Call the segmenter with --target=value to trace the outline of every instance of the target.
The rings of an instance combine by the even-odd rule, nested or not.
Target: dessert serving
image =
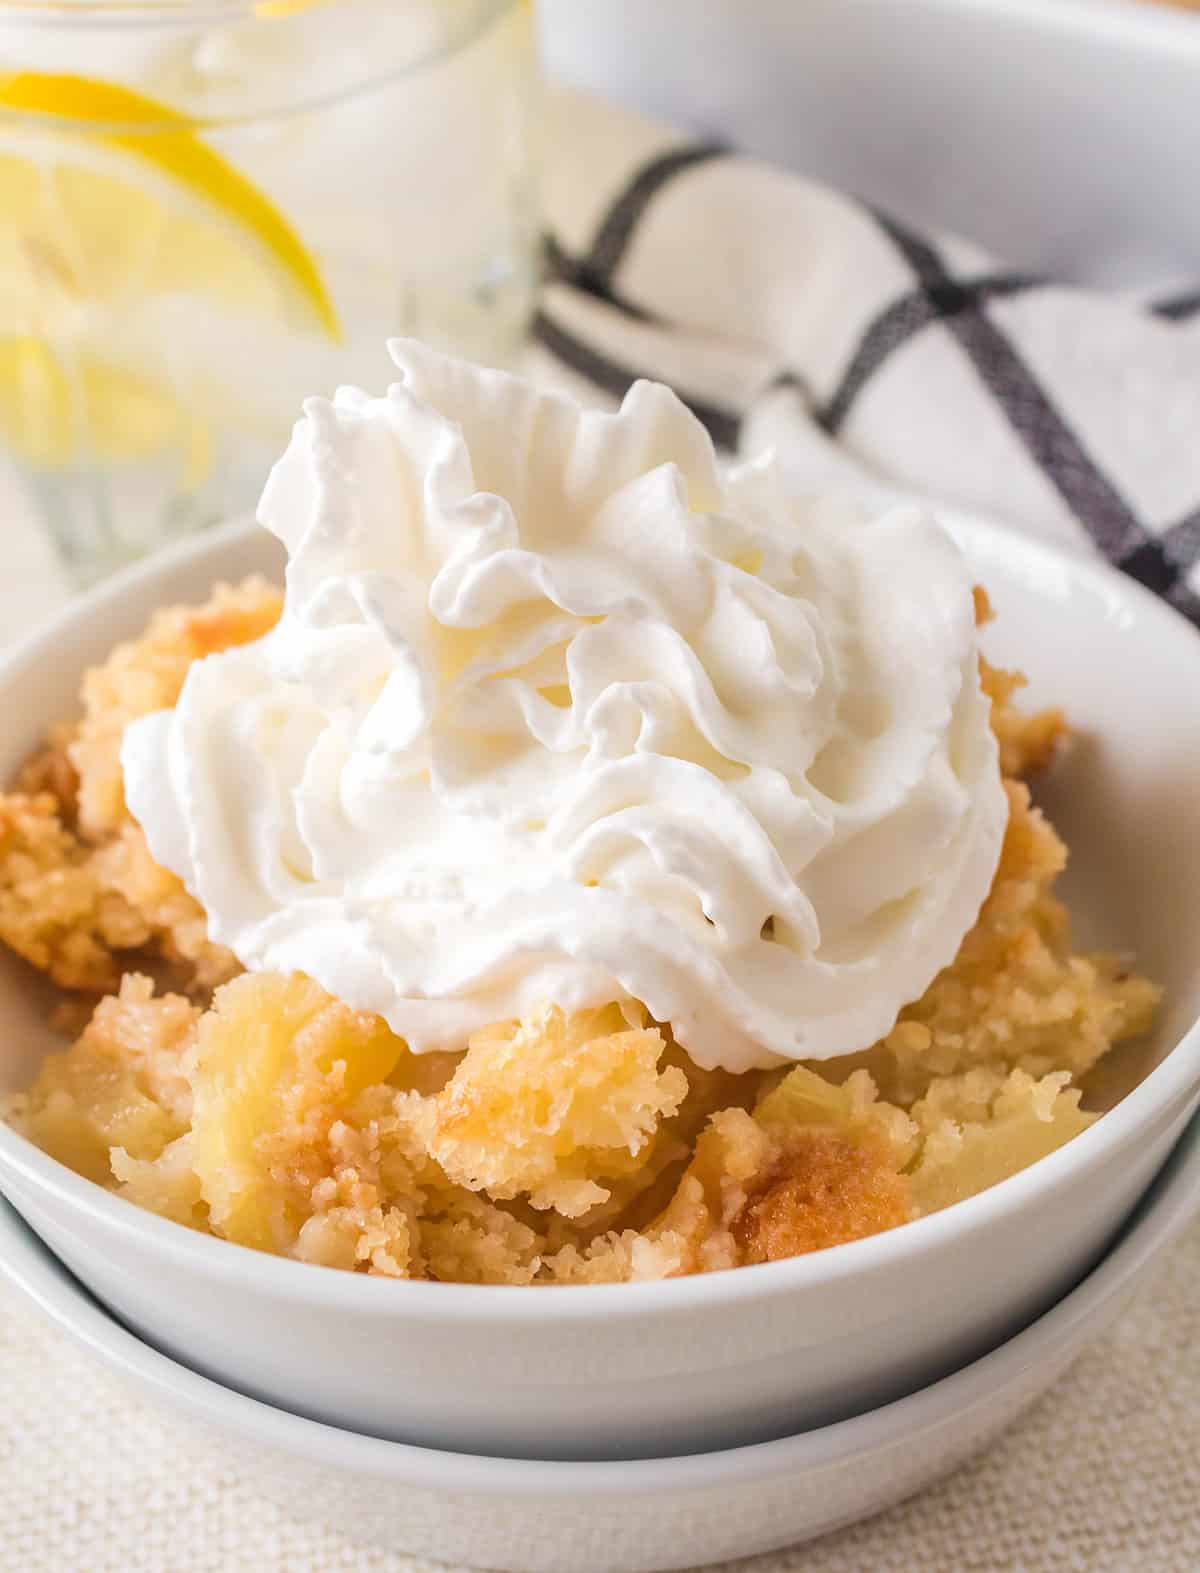
[[[1064,846],[1031,802],[1026,777],[1049,760],[1065,728],[1057,712],[1021,713],[1018,679],[982,659],[977,630],[990,613],[952,540],[918,508],[871,515],[788,495],[769,460],[722,468],[702,428],[666,389],[640,383],[612,415],[405,343],[394,348],[403,380],[377,400],[351,389],[310,403],[264,493],[259,520],[289,551],[284,593],[259,580],[217,589],[203,607],[168,607],[84,679],[81,716],[58,729],[0,803],[0,937],[62,988],[59,1017],[75,1038],[6,1109],[17,1129],[79,1173],[176,1222],[282,1256],[398,1277],[516,1284],[630,1281],[760,1263],[856,1239],[952,1204],[1026,1167],[1087,1127],[1079,1081],[1115,1043],[1147,1027],[1158,991],[1116,957],[1076,953],[1055,885]]]

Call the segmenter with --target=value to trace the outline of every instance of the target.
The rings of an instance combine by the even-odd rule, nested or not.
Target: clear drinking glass
[[[86,581],[163,540],[251,505],[305,395],[351,381],[378,388],[392,373],[383,346],[389,333],[411,334],[491,364],[504,363],[518,344],[535,296],[538,237],[532,150],[536,109],[534,33],[529,0],[183,0],[7,4],[0,0],[0,437],[76,581]]]

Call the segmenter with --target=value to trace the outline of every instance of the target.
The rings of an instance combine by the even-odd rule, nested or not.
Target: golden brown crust
[[[15,785],[16,792],[28,796],[47,794],[55,800],[58,813],[66,825],[73,828],[76,824],[79,781],[78,774],[69,756],[68,747],[75,729],[65,724],[52,729],[46,744],[32,755],[19,772]]]
[[[61,821],[56,798],[45,792],[30,796],[19,793],[0,796],[0,939],[63,987],[100,994],[118,988],[122,970],[113,957],[115,949],[135,953],[150,941],[150,929],[120,895],[101,884],[90,854]]]
[[[660,1063],[666,1044],[658,1028],[629,1027],[617,1006],[567,1015],[549,1006],[524,1023],[499,1024],[477,1034],[445,1087],[414,1116],[427,1150],[450,1180],[503,1202],[526,1196],[533,1208],[576,1219],[611,1198],[610,1181],[636,1173],[651,1157],[654,1138],[663,1120],[677,1113],[689,1089],[683,1070]]]
[[[232,953],[208,941],[205,916],[178,879],[153,862],[140,829],[128,819],[111,839],[89,846],[61,818],[58,800],[44,792],[32,797],[16,793],[0,796],[0,940],[64,988],[94,994],[114,993],[127,971],[149,970],[187,991],[203,995],[239,970]]]
[[[921,999],[903,1010],[893,1031],[857,1062],[865,1064],[885,1097],[906,1107],[925,1094],[933,1081],[978,1067],[1020,1068],[1036,1078],[1058,1069],[1080,1077],[1117,1041],[1142,1033],[1149,1025],[1160,991],[1145,979],[1129,972],[1116,956],[1073,951],[1068,913],[1053,893],[1054,882],[1066,863],[1066,848],[1032,801],[1024,783],[1006,782],[1010,815],[997,873],[976,925],[969,931],[953,964],[939,975]]]
[[[1023,673],[994,667],[981,655],[979,661],[981,688],[991,702],[991,725],[999,746],[1001,775],[1007,778],[1021,778],[1046,768],[1069,733],[1064,713],[1058,708],[1050,708],[1030,714],[1019,709],[1013,702],[1016,694],[1028,684]],[[993,621],[995,614],[985,589],[977,584],[973,590],[976,625],[981,628]]]
[[[0,939],[63,987],[90,993],[113,993],[128,970],[148,969],[178,988],[202,997],[240,970],[230,952],[209,942],[205,915],[177,878],[156,864],[124,803],[119,754],[124,729],[132,719],[174,704],[190,663],[199,657],[258,637],[276,622],[282,605],[279,592],[261,579],[251,579],[237,587],[219,586],[205,605],[159,610],[140,639],[119,645],[105,663],[84,674],[82,719],[74,726],[59,726],[20,772],[17,791],[0,797]]]
[[[980,663],[981,687],[992,703],[991,724],[999,746],[1001,774],[1007,778],[1023,778],[1048,767],[1069,733],[1065,716],[1059,708],[1048,708],[1031,714],[1022,711],[1014,703],[1014,696],[1027,684],[1023,674],[993,667],[981,656]]]
[[[82,688],[83,714],[72,736],[65,740],[65,749],[78,776],[79,821],[85,838],[95,841],[118,831],[127,818],[119,756],[124,730],[132,720],[174,705],[192,661],[260,637],[276,624],[282,608],[281,592],[261,578],[250,578],[237,587],[218,585],[207,602],[197,607],[169,607],[156,611],[142,637],[118,645],[104,663],[86,672]]]
[[[909,1177],[897,1172],[892,1151],[881,1141],[853,1141],[834,1131],[817,1128],[800,1132],[781,1152],[771,1168],[756,1180],[756,1188],[730,1226],[742,1264],[754,1264],[798,1255],[874,1234],[907,1221],[913,1212]]]

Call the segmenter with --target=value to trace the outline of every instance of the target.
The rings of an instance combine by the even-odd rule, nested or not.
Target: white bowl
[[[883,1235],[792,1260],[666,1283],[551,1289],[494,1288],[362,1278],[255,1253],[148,1215],[64,1169],[9,1129],[0,1129],[0,1188],[87,1286],[145,1339],[204,1373],[284,1407],[363,1432],[434,1446],[527,1457],[587,1458],[649,1456],[762,1440],[862,1412],[926,1385],[1006,1339],[1057,1300],[1094,1264],[1159,1168],[1200,1095],[1200,792],[1200,638],[1173,613],[1129,580],[991,528],[963,521],[960,536],[1000,612],[992,652],[1032,668],[1036,699],[1057,698],[1092,738],[1074,752],[1052,787],[1053,810],[1074,851],[1075,898],[1096,938],[1136,952],[1142,965],[1168,988],[1154,1041],[1120,1063],[1129,1078],[1156,1066],[1105,1118],[1061,1151],[968,1202]],[[79,669],[141,626],[155,604],[206,595],[212,580],[274,565],[273,543],[254,531],[203,538],[130,573],[82,602],[0,666],[0,780],[12,770],[50,722],[71,710]],[[47,1040],[41,995],[14,963],[0,973],[0,1080],[21,1085]]]
[[[355,1538],[450,1563],[537,1573],[642,1573],[758,1553],[824,1533],[889,1506],[950,1470],[991,1440],[1060,1375],[1085,1345],[1116,1317],[1155,1259],[1193,1216],[1200,1201],[1200,1123],[1193,1124],[1118,1246],[1082,1284],[1042,1318],[982,1360],[911,1397],[824,1429],[742,1449],[622,1463],[546,1463],[439,1452],[368,1438],[301,1419],[225,1389],[154,1352],[106,1314],[0,1201],[0,1273],[26,1292],[58,1326],[214,1447],[232,1470],[298,1517],[322,1521]]]
[[[820,179],[924,230],[945,230],[966,236],[1014,266],[1104,285],[1190,284],[1200,248],[1200,210],[1194,198],[1194,142],[1200,78],[1200,25],[1187,12],[1138,0],[783,0],[754,0],[752,16],[745,0],[608,0],[603,5],[539,0],[545,66],[553,77]]]

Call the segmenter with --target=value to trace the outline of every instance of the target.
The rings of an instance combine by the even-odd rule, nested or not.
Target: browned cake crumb
[[[1012,698],[1027,684],[1023,674],[994,668],[981,657],[980,666],[981,684],[992,703],[992,724],[999,746],[1001,772],[1007,778],[1020,778],[1044,769],[1049,765],[1068,732],[1065,716],[1060,709],[1050,708],[1029,715],[1016,708]]]
[[[575,1219],[611,1197],[605,1181],[637,1170],[648,1160],[659,1123],[677,1112],[689,1088],[682,1069],[659,1065],[666,1043],[657,1028],[630,1027],[618,1006],[567,1016],[550,1006],[528,1022],[501,1024],[477,1034],[454,1074],[417,1120],[428,1152],[452,1181],[503,1201],[526,1195],[533,1207]]]
[[[82,692],[83,715],[73,733],[61,741],[78,776],[78,817],[83,834],[92,841],[116,831],[127,817],[119,755],[124,729],[133,720],[175,704],[189,666],[197,658],[257,639],[275,625],[282,609],[282,592],[256,576],[235,587],[218,584],[208,602],[198,607],[170,607],[157,610],[141,638],[118,645],[106,661],[85,674]]]
[[[833,1131],[816,1128],[800,1131],[765,1173],[756,1180],[757,1187],[730,1226],[743,1264],[776,1260],[867,1236],[907,1221],[913,1212],[909,1177],[897,1172],[893,1154],[883,1143],[851,1140]]]
[[[312,1263],[394,1277],[509,1284],[614,1282],[675,1276],[779,1259],[873,1234],[966,1197],[1047,1154],[1093,1121],[1080,1107],[1078,1080],[1115,1042],[1146,1029],[1159,991],[1108,956],[1076,953],[1054,885],[1067,852],[1018,777],[1047,764],[1066,728],[1059,711],[1025,715],[1013,703],[1022,678],[980,663],[1007,781],[1010,817],[994,886],[956,959],[879,1043],[846,1060],[743,1075],[696,1068],[664,1028],[618,1005],[570,1015],[549,1007],[475,1034],[464,1053],[414,1056],[379,1018],[349,1010],[305,977],[239,973],[234,957],[208,940],[204,914],[173,875],[157,866],[124,804],[118,749],[128,720],[174,702],[191,659],[262,634],[279,616],[278,592],[252,580],[196,609],[168,609],[85,679],[83,720],[57,730],[0,803],[0,939],[75,995],[84,1024],[71,1048],[47,1058],[34,1085],[2,1111],[44,1149],[95,1181],[176,1222]]]
[[[992,703],[991,722],[999,746],[1001,774],[1007,778],[1021,778],[1047,767],[1069,731],[1063,711],[1056,707],[1029,714],[1021,711],[1012,701],[1028,682],[1022,673],[996,668],[980,656],[981,687]],[[995,618],[985,590],[977,585],[973,591],[977,625],[984,626]]]
[[[45,745],[28,760],[17,775],[16,788],[18,793],[29,796],[47,794],[53,798],[65,824],[74,827],[77,815],[78,775],[67,751],[74,730],[71,726],[61,725],[53,729]]]
[[[237,588],[218,586],[207,604],[157,611],[142,638],[118,646],[106,662],[84,674],[82,719],[74,726],[60,726],[22,771],[17,792],[0,796],[0,939],[65,988],[95,993],[113,992],[127,970],[148,970],[189,992],[204,995],[240,970],[232,954],[208,940],[205,915],[176,877],[152,861],[142,833],[125,808],[118,750],[125,727],[132,719],[175,704],[189,664],[200,656],[259,637],[279,619],[281,593],[261,580],[252,578]]]
[[[907,1106],[924,1095],[934,1081],[978,1066],[1022,1069],[1036,1078],[1059,1069],[1081,1077],[1116,1042],[1147,1030],[1160,992],[1112,955],[1079,953],[1072,949],[1068,914],[1052,889],[1066,861],[1066,849],[1043,815],[1032,804],[1025,784],[1007,782],[1010,817],[995,881],[974,928],[966,935],[955,962],[941,973],[922,998],[902,1011],[895,1028],[863,1058],[884,1096]]]
[[[153,969],[171,985],[202,999],[214,988],[242,970],[230,950],[209,941],[206,915],[178,878],[153,860],[141,828],[128,818],[111,838],[97,845],[88,863],[101,887],[124,900],[149,931],[149,943],[153,952]],[[130,965],[127,958],[115,954],[114,963],[122,967]]]
[[[120,983],[121,969],[114,961],[113,950],[136,951],[148,942],[151,930],[120,894],[100,882],[90,853],[61,821],[58,800],[46,792],[32,796],[16,793],[0,797],[0,938],[32,964],[45,971],[63,987],[98,993],[114,990]]]
[[[185,989],[205,992],[240,970],[230,952],[209,942],[204,914],[177,878],[152,861],[140,828],[128,819],[113,837],[95,844],[84,842],[63,822],[58,800],[46,793],[31,797],[16,793],[0,796],[0,939],[64,988],[101,994],[115,991],[128,968],[161,972]]]

